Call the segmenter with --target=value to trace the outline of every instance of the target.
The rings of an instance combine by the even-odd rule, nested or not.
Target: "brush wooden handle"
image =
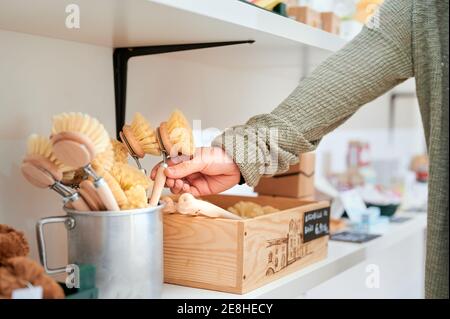
[[[222,208],[208,202],[202,200],[196,199],[192,194],[186,193],[180,196],[178,200],[178,211],[183,214],[194,215],[203,215],[208,217],[217,218],[224,218],[228,219],[241,220],[241,217],[230,212]]]
[[[81,196],[77,194],[77,195],[74,199],[69,201],[69,202],[74,209],[78,211],[88,211],[92,210],[90,208],[85,201]]]
[[[167,167],[166,164],[161,164],[158,168],[155,179],[150,199],[149,206],[152,207],[157,206],[163,190],[166,180],[166,176],[164,172],[165,168]]]
[[[120,209],[114,197],[112,192],[106,182],[103,178],[100,178],[93,183],[96,188],[97,193],[108,211],[120,211]]]
[[[86,202],[93,212],[94,211],[101,211],[106,210],[106,208],[103,203],[98,194],[92,181],[88,180],[83,180],[79,185],[80,187],[79,192],[82,197]]]

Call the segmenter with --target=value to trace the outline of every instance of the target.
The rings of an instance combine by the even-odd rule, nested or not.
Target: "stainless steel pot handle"
[[[44,225],[54,223],[64,223],[68,230],[75,228],[75,219],[71,217],[67,216],[57,216],[53,217],[42,218],[38,221],[36,225],[36,229],[38,248],[39,253],[40,261],[44,268],[47,274],[55,274],[62,273],[66,272],[66,267],[53,268],[49,268],[47,262],[47,256],[45,243],[44,232]]]

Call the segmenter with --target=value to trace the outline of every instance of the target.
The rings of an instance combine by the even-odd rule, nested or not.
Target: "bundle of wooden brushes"
[[[122,142],[110,138],[103,125],[96,119],[81,113],[64,113],[54,116],[50,136],[46,137],[34,134],[28,138],[27,153],[23,161],[21,169],[23,175],[33,185],[40,188],[50,188],[62,196],[64,205],[69,208],[80,211],[114,211],[136,209],[158,205],[165,182],[164,169],[169,158],[184,155],[189,157],[193,155],[194,145],[191,126],[180,111],[175,110],[166,122],[162,122],[155,130],[141,114],[136,113],[131,123],[124,126],[120,134]],[[145,154],[162,156],[163,160],[154,183],[147,176],[139,161]],[[128,164],[129,155],[136,161],[137,168]]]

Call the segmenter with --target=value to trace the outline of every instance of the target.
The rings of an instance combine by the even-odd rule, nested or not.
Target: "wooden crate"
[[[262,195],[268,195],[297,198],[303,200],[313,200],[315,193],[314,181],[315,169],[315,152],[309,152],[300,155],[300,160],[298,164],[291,166],[287,172],[271,177],[265,177],[261,178],[258,184],[255,188],[255,192]]]
[[[322,29],[325,31],[338,35],[340,34],[340,19],[337,15],[332,12],[322,12],[321,15],[322,25]]]
[[[293,6],[288,8],[288,16],[292,17],[296,20],[300,22],[311,26],[315,28],[322,28],[321,16],[320,12],[314,10],[306,6]]]
[[[329,203],[325,201],[319,202],[305,202],[296,199],[266,196],[250,197],[219,195],[213,195],[202,198],[225,209],[242,200],[252,201],[262,205],[270,205],[282,211],[246,220],[213,219],[199,216],[194,217],[177,214],[164,214],[164,276],[167,283],[241,294],[250,291],[325,258],[328,250]],[[320,235],[315,234],[315,230],[321,231]]]

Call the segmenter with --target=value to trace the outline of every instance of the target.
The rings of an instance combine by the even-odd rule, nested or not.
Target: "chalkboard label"
[[[329,207],[325,208],[307,212],[305,212],[304,217],[303,242],[305,243],[310,241],[324,236],[329,235],[329,231],[330,211]]]

